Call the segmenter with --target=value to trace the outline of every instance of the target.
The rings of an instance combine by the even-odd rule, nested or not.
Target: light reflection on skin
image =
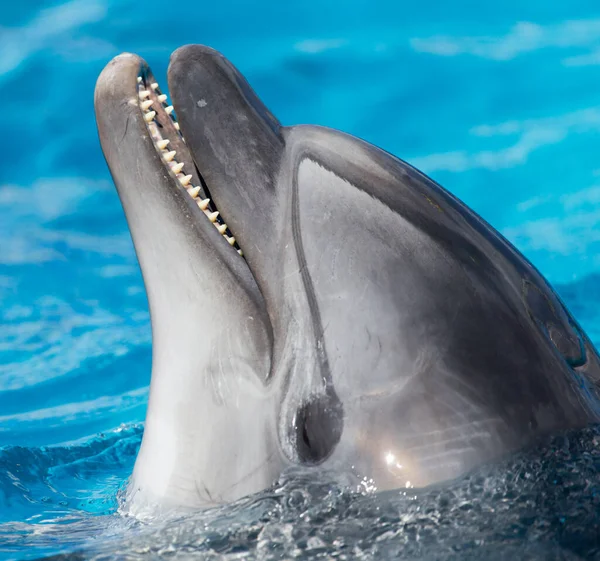
[[[400,475],[399,471],[403,469],[403,465],[398,462],[395,455],[389,450],[385,455],[385,462],[388,467],[388,469],[395,477]],[[413,486],[408,479],[405,484],[405,488],[413,488]]]
[[[389,473],[396,479],[404,479],[404,484],[405,489],[414,489],[414,486],[410,480],[405,479],[407,474],[403,473],[404,467],[398,460],[396,456],[392,451],[388,450],[383,456],[384,463]],[[376,493],[378,490],[376,479],[364,475],[361,477],[357,487],[357,492],[364,494],[369,494]],[[399,491],[399,495],[408,496],[406,491]],[[356,466],[352,465],[351,467],[354,472],[356,470]],[[401,487],[403,483],[399,483],[396,488]],[[416,496],[412,498],[416,499]]]

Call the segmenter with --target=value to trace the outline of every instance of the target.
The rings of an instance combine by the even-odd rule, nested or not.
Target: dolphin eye
[[[320,463],[330,456],[341,437],[343,425],[341,405],[337,399],[333,400],[326,395],[313,397],[310,401],[304,403],[297,412],[294,419],[292,439],[295,443],[295,449],[298,459],[301,463],[314,465]]]
[[[529,280],[523,280],[523,296],[529,315],[545,333],[549,339],[568,364],[573,368],[583,366],[587,361],[584,342],[579,330],[562,304],[558,299]]]

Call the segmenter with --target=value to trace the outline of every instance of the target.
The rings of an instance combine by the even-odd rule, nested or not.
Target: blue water
[[[319,123],[358,135],[411,162],[454,192],[514,242],[548,277],[596,344],[600,344],[600,6],[596,0],[509,0],[493,3],[470,0],[411,2],[362,0],[282,2],[278,0],[195,2],[111,0],[32,1],[3,3],[0,12],[0,92],[3,134],[0,179],[0,559],[21,559],[74,551],[100,556],[148,557],[182,555],[253,557],[473,558],[600,558],[600,457],[598,432],[584,431],[455,483],[453,487],[414,495],[374,496],[327,483],[303,483],[301,475],[283,480],[272,492],[182,521],[164,521],[160,531],[118,514],[118,494],[132,468],[143,429],[151,360],[151,339],[146,297],[124,217],[100,151],[94,123],[92,99],[95,80],[108,59],[125,50],[144,55],[163,85],[170,52],[182,44],[201,41],[222,51],[238,66],[283,124]]]

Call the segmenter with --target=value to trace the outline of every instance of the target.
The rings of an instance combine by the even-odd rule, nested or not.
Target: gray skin
[[[168,131],[186,168],[211,196],[243,250],[243,258],[221,236],[163,162],[152,141],[138,103],[136,77],[154,81],[146,63],[135,55],[121,55],[109,63],[96,83],[95,106],[101,144],[124,207],[147,289],[153,334],[153,365],[146,429],[129,490],[130,510],[141,513],[156,506],[193,507],[230,501],[270,486],[288,465],[322,466],[369,479],[377,489],[427,485],[454,478],[477,466],[529,444],[542,435],[599,421],[600,361],[594,347],[540,273],[500,234],[448,192],[406,163],[365,142],[333,130],[311,126],[281,127],[233,65],[217,52],[204,46],[185,46],[172,54],[167,80],[185,143]]]

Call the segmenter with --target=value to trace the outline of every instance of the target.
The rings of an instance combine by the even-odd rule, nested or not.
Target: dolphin
[[[168,71],[171,106],[145,61],[133,54],[118,55],[102,71],[95,89],[95,110],[100,142],[127,218],[147,292],[153,337],[152,373],[145,431],[127,493],[129,504],[140,512],[156,507],[193,508],[233,501],[271,486],[288,466],[340,470],[377,489],[420,487],[447,481],[523,447],[548,434],[597,422],[600,417],[600,360],[593,345],[544,278],[526,258],[486,222],[446,190],[402,160],[348,134],[315,126],[282,126],[227,58],[207,46],[189,45],[173,52]]]

